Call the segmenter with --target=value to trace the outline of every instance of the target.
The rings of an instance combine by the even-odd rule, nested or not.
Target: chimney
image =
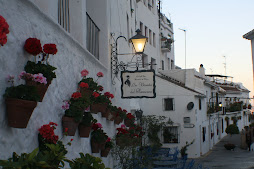
[[[201,77],[205,78],[205,70],[203,66],[203,64],[200,64],[199,72],[201,76]]]

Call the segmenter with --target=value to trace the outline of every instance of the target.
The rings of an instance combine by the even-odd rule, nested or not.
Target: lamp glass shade
[[[145,45],[147,41],[147,38],[143,38],[139,39],[131,39],[131,41],[133,45],[134,49],[136,53],[143,53]]]

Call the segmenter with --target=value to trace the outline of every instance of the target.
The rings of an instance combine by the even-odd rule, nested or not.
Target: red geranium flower
[[[57,53],[57,49],[55,44],[45,44],[43,47],[43,51],[47,54],[53,54],[53,55]]]
[[[81,82],[79,86],[83,88],[89,88],[89,87],[88,83]]]
[[[2,36],[0,33],[0,45],[3,46],[5,46],[3,45],[7,43],[7,38],[6,34],[2,34]]]
[[[100,95],[99,93],[95,92],[94,91],[92,95],[96,98]]]
[[[75,99],[82,97],[81,93],[80,92],[76,92],[74,93],[73,93],[71,97]]]
[[[41,44],[39,39],[35,38],[28,38],[25,43],[24,47],[27,52],[35,56],[42,52],[42,49]]]
[[[5,19],[6,18],[3,18],[0,14],[0,35],[5,34],[5,35],[9,33],[9,26]]]
[[[130,113],[128,113],[127,116],[128,119],[134,119],[135,117]]]

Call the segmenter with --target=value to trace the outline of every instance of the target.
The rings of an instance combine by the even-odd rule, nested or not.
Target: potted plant
[[[74,136],[75,134],[75,132],[79,124],[82,120],[83,119],[84,111],[90,105],[90,101],[85,97],[82,97],[81,93],[79,92],[74,92],[72,95],[70,100],[69,101],[65,101],[63,106],[62,106],[65,111],[65,115],[63,116],[62,121],[63,128],[64,130],[67,128],[68,135],[70,136]]]
[[[102,125],[100,123],[96,123],[92,125],[92,128],[93,130],[91,134],[91,143],[92,153],[99,153],[99,150],[103,148],[105,145],[106,141],[108,137],[104,132],[102,129]]]
[[[36,88],[32,86],[23,85],[23,84],[16,86],[14,86],[14,76],[9,76],[7,81],[12,83],[12,86],[6,88],[4,96],[6,105],[6,109],[8,118],[8,124],[10,127],[19,128],[26,128],[30,118],[34,109],[37,105],[37,101],[39,100],[39,96]]]
[[[73,160],[72,161],[68,160],[69,165],[71,168],[72,169],[110,169],[105,167],[104,163],[102,163],[102,161],[99,157],[95,157],[89,154],[84,155],[83,153],[78,153],[80,154],[80,158],[77,158]]]
[[[226,128],[226,132],[228,135],[229,133],[231,137],[233,134],[239,134],[239,129],[236,124],[231,124]],[[228,150],[234,149],[235,147],[236,146],[232,143],[228,143],[224,144],[224,147]]]
[[[135,119],[135,115],[134,117],[131,113],[129,113],[125,116],[127,117],[124,119],[124,124],[128,127],[129,127],[134,124]]]
[[[97,81],[99,78],[104,76],[102,72],[98,72],[97,75],[98,78],[95,82],[93,78],[89,77],[87,77],[89,73],[90,72],[86,69],[85,69],[81,71],[82,80],[78,83],[79,85],[79,91],[81,92],[82,96],[91,97],[91,96],[93,93],[94,92],[102,91],[103,89],[103,87],[99,85],[98,85]]]
[[[7,35],[9,32],[9,26],[5,19],[6,18],[3,18],[0,14],[0,24],[1,22],[0,27],[0,45],[1,45],[0,47],[5,45],[7,42]]]
[[[228,150],[229,150],[233,149],[234,151],[235,146],[236,148],[235,144],[230,143],[226,143],[225,145],[224,143],[224,147]]]
[[[93,92],[92,96],[92,100],[91,111],[92,113],[96,113],[100,112],[102,113],[106,113],[106,110],[108,106],[109,105],[111,104],[111,100],[110,99],[107,95],[96,92]]]
[[[50,85],[53,78],[56,78],[56,75],[54,71],[56,68],[48,64],[49,54],[55,55],[57,53],[57,49],[55,44],[45,44],[42,50],[41,44],[39,39],[35,38],[28,38],[25,43],[24,48],[28,53],[33,55],[34,57],[35,62],[28,61],[24,69],[25,69],[26,73],[29,73],[33,75],[39,74],[42,75],[38,78],[42,77],[46,79],[45,82],[47,83],[40,83],[30,79],[31,78],[26,79],[26,84],[31,86],[35,86],[37,89],[39,93],[40,97],[40,101],[42,101],[45,94],[49,85]],[[40,54],[43,56],[37,56],[42,59],[41,60],[37,62],[36,60],[36,56],[38,55]]]
[[[33,152],[26,154],[28,153],[22,153],[20,156],[16,153],[14,151],[12,157],[7,160],[0,160],[0,166],[1,166],[5,169],[16,168],[14,169],[21,168],[28,168],[32,169],[43,168],[50,168],[50,166],[44,161],[37,158],[37,156],[39,149],[37,148],[32,151]]]
[[[78,127],[79,131],[79,136],[82,137],[89,137],[91,129],[92,129],[92,124],[96,123],[97,121],[98,120],[94,119],[90,112],[85,112],[82,120]]]
[[[121,108],[122,107],[118,107],[116,113],[114,122],[115,124],[119,124],[125,119],[127,115],[127,111],[126,110]]]
[[[101,151],[101,157],[107,157],[110,151],[110,149],[112,149],[114,144],[113,143],[110,137],[108,137],[106,141],[105,146]]]
[[[248,109],[251,109],[252,107],[252,105],[250,104],[248,104]]]
[[[107,120],[114,121],[115,120],[118,109],[117,106],[112,106],[114,105],[109,104],[106,110],[106,113],[102,113],[102,117],[106,117]]]
[[[186,143],[180,150],[181,156],[183,159],[187,159],[188,158],[187,149],[189,146],[193,144],[195,140],[193,140],[193,141],[189,143],[187,141]]]

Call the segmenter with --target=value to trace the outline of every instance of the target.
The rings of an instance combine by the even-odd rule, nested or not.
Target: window
[[[165,127],[163,131],[163,137],[164,143],[179,143],[179,137],[178,128],[177,126],[173,126],[171,127]]]
[[[149,42],[151,46],[152,44],[152,32],[149,28]]]
[[[164,70],[164,61],[162,59],[161,64],[161,69]]]
[[[172,98],[165,98],[164,101],[164,110],[166,111],[170,111],[174,110],[174,99]]]
[[[70,32],[70,23],[69,8],[69,0],[58,0],[58,22],[66,31]]]
[[[184,117],[183,120],[185,124],[189,124],[190,122],[190,117]]]
[[[148,56],[144,54],[142,56],[142,67],[145,68],[147,67],[148,61]]]
[[[99,59],[99,34],[100,30],[88,14],[89,13],[86,13],[87,17],[87,50],[92,54],[98,59]]]
[[[153,46],[156,47],[156,42],[155,33],[153,33]]]
[[[143,28],[143,24],[144,23],[140,22],[140,30],[142,35],[144,35]]]
[[[206,136],[206,127],[202,127],[202,131],[203,141],[204,143],[206,139],[205,134]]]
[[[147,27],[145,25],[145,29],[144,36],[148,37],[147,36]]]
[[[199,98],[199,109],[200,111],[202,107],[200,106],[202,105],[201,98]]]
[[[174,62],[175,61],[171,60],[171,69],[174,69]]]
[[[170,70],[171,69],[170,64],[170,58],[168,58],[168,70]]]
[[[224,123],[223,118],[221,122],[222,122],[222,133],[224,133]]]
[[[156,59],[152,58],[151,59],[151,69],[155,69],[154,70],[156,69],[156,64],[155,66],[156,62]]]

